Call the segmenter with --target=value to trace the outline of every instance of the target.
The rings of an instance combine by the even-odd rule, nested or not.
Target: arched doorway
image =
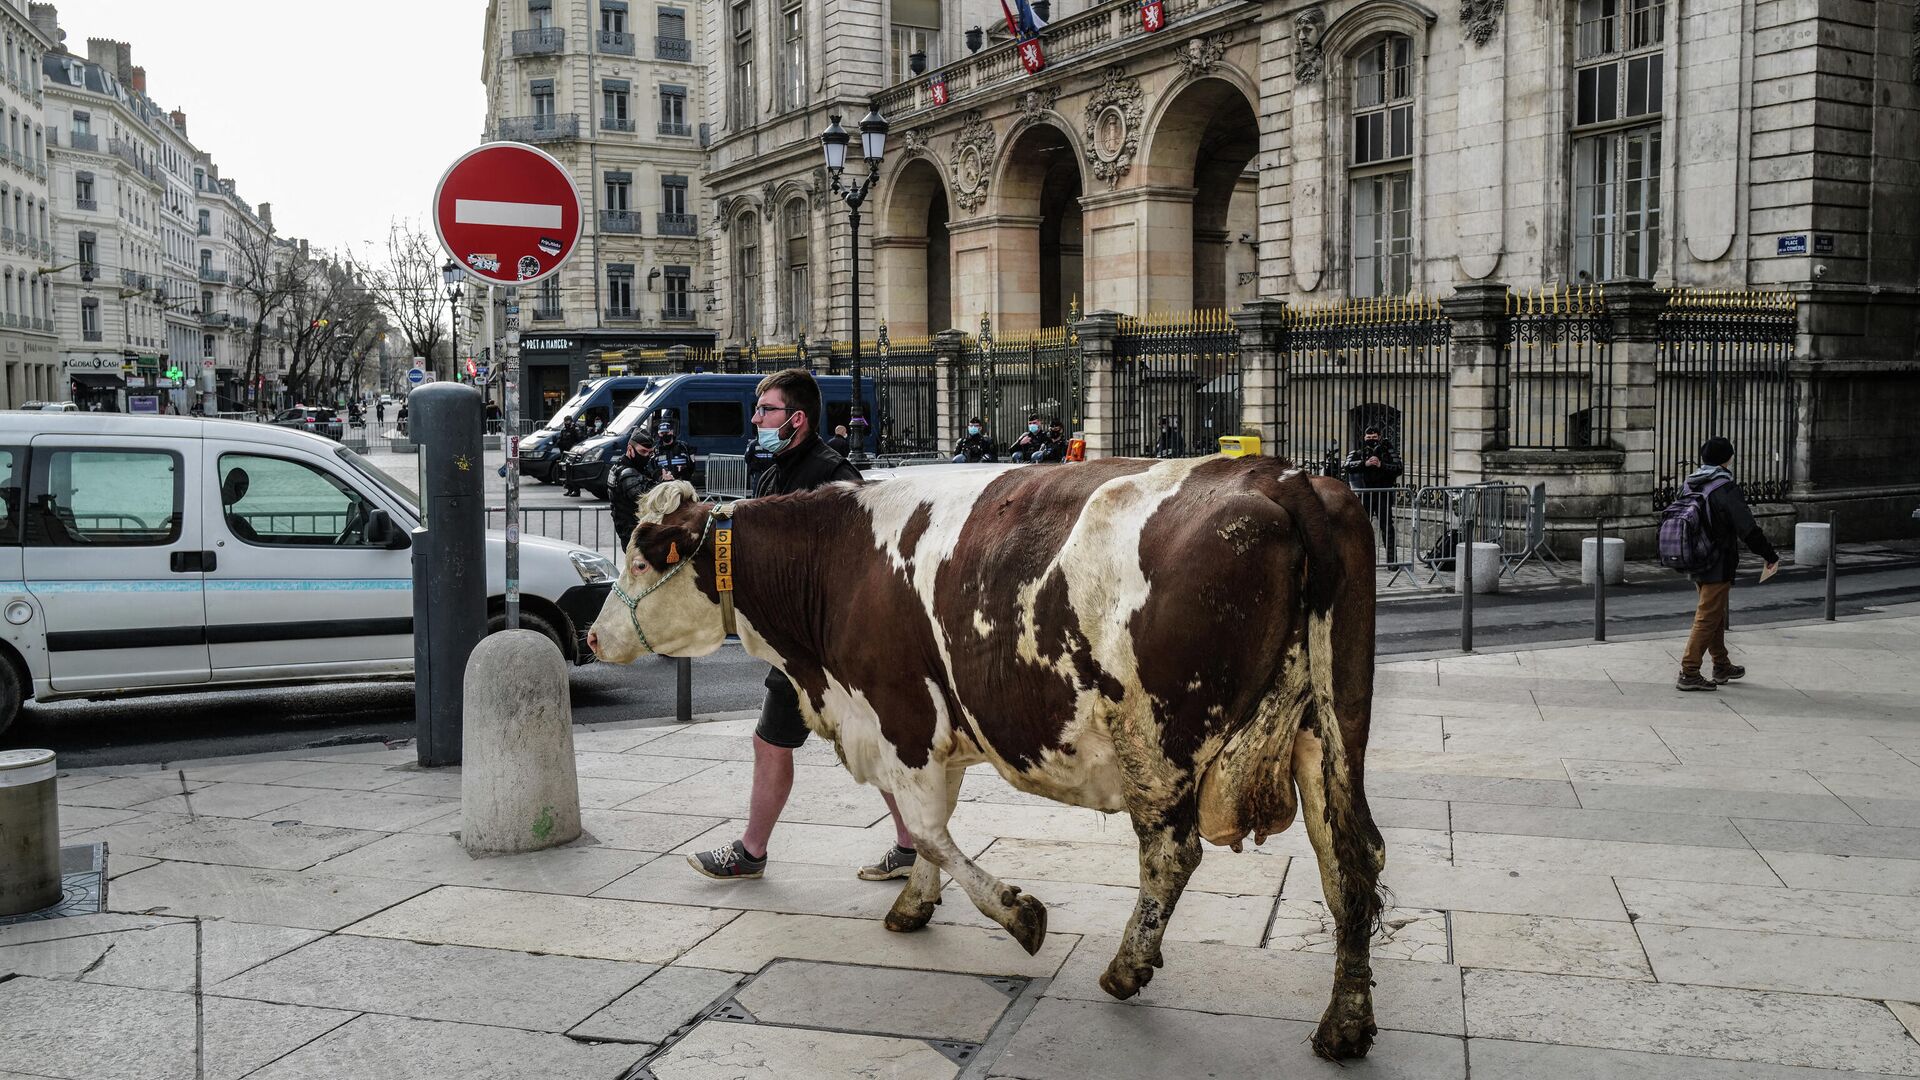
[[[1063,131],[1047,122],[1026,127],[1009,144],[998,201],[1005,228],[1002,239],[1014,242],[1002,250],[1000,311],[1002,324],[1013,330],[1065,324],[1070,306],[1084,294],[1084,222],[1080,201],[1084,189],[1077,149]]]
[[[1258,197],[1256,174],[1250,169],[1260,144],[1257,115],[1241,88],[1222,78],[1204,78],[1186,86],[1162,107],[1148,153],[1146,181],[1163,189],[1192,190],[1191,226],[1185,239],[1174,229],[1149,231],[1149,243],[1164,250],[1149,250],[1146,265],[1184,269],[1150,290],[1154,308],[1233,308],[1256,293],[1251,276],[1243,286],[1240,275],[1257,273]],[[1190,282],[1191,295],[1181,304],[1176,281],[1183,276]]]
[[[889,194],[874,241],[876,303],[894,338],[911,338],[940,332],[955,325],[952,306],[952,244],[948,229],[949,210],[945,185],[935,165],[924,157],[915,157],[902,166]]]

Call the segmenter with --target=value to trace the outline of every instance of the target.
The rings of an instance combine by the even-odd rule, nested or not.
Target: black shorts
[[[765,680],[767,690],[756,731],[758,737],[772,746],[796,750],[805,743],[810,733],[800,710],[798,694],[786,676],[776,669],[771,671]]]

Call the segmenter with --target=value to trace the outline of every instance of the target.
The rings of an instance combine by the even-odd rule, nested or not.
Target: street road
[[[344,743],[408,738],[414,733],[411,683],[388,683],[156,697],[97,703],[29,704],[15,726],[0,738],[0,747],[52,747],[67,766],[169,761]],[[1477,649],[1591,638],[1592,593],[1575,586],[1549,593],[1475,598]],[[675,704],[672,663],[649,657],[627,667],[593,664],[572,670],[572,704],[577,724],[653,719],[668,724]],[[1459,641],[1459,606],[1452,593],[1384,601],[1377,616],[1381,657],[1454,651]],[[1661,585],[1613,589],[1608,596],[1609,635],[1665,633],[1682,640],[1691,622],[1692,587],[1677,576]],[[1819,617],[1825,581],[1816,570],[1788,570],[1762,588],[1746,572],[1733,592],[1732,621],[1736,627]],[[694,662],[694,710],[707,713],[758,707],[765,667],[735,646]],[[1920,598],[1920,565],[1908,564],[1843,572],[1840,583],[1841,618],[1884,604]]]

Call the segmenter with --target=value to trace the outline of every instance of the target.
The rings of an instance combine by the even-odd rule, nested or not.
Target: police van
[[[352,450],[305,431],[240,421],[94,414],[2,413],[0,422],[0,730],[14,721],[25,698],[43,701],[252,686],[408,676],[413,670],[411,532],[421,523],[418,495]],[[548,635],[577,664],[592,660],[583,640],[617,573],[611,561],[590,549],[529,536],[521,541],[522,626]],[[494,630],[504,625],[504,537],[488,533],[487,577]]]

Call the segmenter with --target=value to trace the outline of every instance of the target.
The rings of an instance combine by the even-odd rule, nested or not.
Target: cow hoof
[[[1015,940],[1030,954],[1037,954],[1045,940],[1047,929],[1047,909],[1043,903],[1031,895],[1018,894],[1018,890],[1010,888],[1016,895],[1011,902],[1011,915],[1005,927]]]
[[[1316,1055],[1324,1059],[1335,1061],[1366,1057],[1377,1029],[1370,1016],[1364,1013],[1338,1017],[1330,1007],[1312,1036],[1311,1044]]]
[[[928,924],[937,901],[912,904],[908,910],[902,910],[906,905],[898,904],[886,914],[884,924],[887,930],[899,933],[906,933],[916,931]]]
[[[1100,988],[1116,999],[1125,1000],[1135,995],[1152,980],[1154,971],[1152,966],[1124,963],[1120,957],[1116,957],[1099,979]]]

